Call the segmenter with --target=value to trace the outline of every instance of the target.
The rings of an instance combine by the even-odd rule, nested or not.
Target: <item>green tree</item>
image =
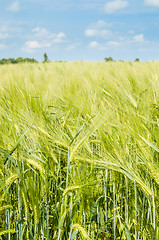
[[[135,62],[139,62],[140,61],[138,57],[137,59],[136,57]]]
[[[36,59],[32,58],[25,58],[19,57],[15,59],[13,58],[9,58],[7,59],[3,58],[0,60],[0,64],[10,64],[23,63],[27,63],[25,62],[30,63],[37,63],[38,61]]]
[[[16,59],[17,63],[22,63],[23,62],[23,58],[21,57],[19,57]]]
[[[111,61],[113,61],[113,58],[111,57],[108,58],[106,57],[104,58],[106,62]]]
[[[43,57],[44,55],[44,61],[42,62],[48,62],[48,57],[46,53],[44,53]]]

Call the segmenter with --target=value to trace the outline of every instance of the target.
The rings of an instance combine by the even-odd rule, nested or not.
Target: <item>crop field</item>
[[[135,240],[159,240],[159,234],[159,62],[71,62],[51,62],[49,63],[21,64],[0,66],[0,240],[116,240],[120,239]]]

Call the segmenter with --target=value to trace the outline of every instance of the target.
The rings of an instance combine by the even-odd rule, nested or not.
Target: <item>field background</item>
[[[159,239],[159,62],[148,62],[144,63],[138,62],[129,63],[123,62],[90,62],[60,63],[21,64],[0,66],[0,239],[6,240],[37,239],[71,240],[78,239],[104,240],[115,239],[132,239],[155,240]]]

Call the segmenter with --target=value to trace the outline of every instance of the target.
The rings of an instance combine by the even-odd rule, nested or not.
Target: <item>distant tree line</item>
[[[3,57],[0,61],[1,66],[3,64],[10,64],[25,63],[38,63],[38,61],[36,59],[32,58],[25,58],[19,57],[15,59],[13,58],[7,58],[9,59],[4,58]],[[48,57],[46,53],[44,53],[43,58],[44,58],[43,63],[49,62],[49,61]]]
[[[4,58],[3,57],[0,61],[1,66],[3,64],[9,64],[24,63],[37,63],[38,61],[36,59],[32,58],[25,58],[19,57],[15,59],[13,58],[7,58],[9,59]]]
[[[114,61],[112,57],[106,57],[103,59],[107,62],[111,62],[115,61],[115,59]],[[141,60],[138,58],[137,58],[133,61],[138,62]],[[124,60],[119,60],[120,62],[124,62]]]
[[[38,63],[38,61],[36,59],[32,58],[25,58],[19,57],[15,59],[13,58],[7,58],[9,59],[4,58],[3,57],[0,61],[1,66],[3,64],[10,64],[25,63]],[[107,62],[114,62],[115,60],[111,57],[106,57],[103,59]],[[46,53],[44,53],[43,58],[44,58],[43,63],[50,62]],[[137,58],[133,61],[138,62],[140,61],[139,58]],[[119,61],[124,62],[123,60],[119,60]],[[63,61],[59,61],[57,62],[61,62]]]

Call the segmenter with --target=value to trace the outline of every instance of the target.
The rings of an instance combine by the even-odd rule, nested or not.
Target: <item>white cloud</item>
[[[149,42],[143,37],[145,36],[141,33],[139,34],[135,34],[132,30],[127,33],[128,34],[122,35],[121,35],[117,32],[110,32],[112,33],[110,37],[107,39],[103,38],[97,41],[96,40],[94,33],[97,33],[92,31],[87,32],[86,31],[87,35],[94,37],[94,40],[90,42],[88,46],[92,48],[94,48],[100,51],[105,51],[105,50],[126,48],[138,47],[144,46]]]
[[[56,34],[55,38],[53,39],[53,43],[62,43],[66,40],[63,40],[67,37],[66,36],[63,32],[59,32],[61,33]]]
[[[38,49],[44,48],[48,48],[52,45],[48,43],[40,43],[37,41],[26,41],[23,48],[20,50],[27,52],[33,52]]]
[[[45,33],[45,35],[48,34],[48,30],[44,28],[37,27],[33,29],[32,28],[32,32],[33,32],[39,36],[44,36]]]
[[[98,30],[92,29],[88,29],[85,31],[85,35],[88,37],[91,37],[96,35],[97,31]]]
[[[117,47],[121,45],[122,43],[123,42],[115,41],[108,41],[107,44],[111,47]]]
[[[66,35],[62,32],[57,33],[57,34],[49,32],[48,30],[44,28],[37,27],[32,30],[32,31],[34,34],[34,38],[38,39],[40,41],[46,41],[52,43],[61,43],[65,41]]]
[[[2,50],[6,49],[7,45],[6,47],[6,44],[0,44],[0,50]]]
[[[123,45],[123,42],[121,41],[117,41],[113,40],[111,41],[107,41],[99,43],[100,42],[94,41],[93,41],[89,43],[89,47],[99,49],[97,50],[103,51],[105,50],[117,48]]]
[[[0,33],[0,40],[3,40],[8,38],[9,36],[9,34],[7,33]]]
[[[104,29],[100,30],[96,29],[88,29],[85,31],[85,35],[88,37],[95,37],[107,39],[111,37],[110,36],[112,35],[112,32],[109,30]]]
[[[129,4],[127,0],[115,0],[107,2],[104,8],[105,12],[106,13],[110,14],[119,10],[126,8]]]
[[[92,49],[96,49],[100,51],[104,51],[110,49],[110,46],[109,48],[107,42],[101,43],[100,43],[96,41],[93,41],[89,43],[89,47],[94,48]]]
[[[21,38],[21,35],[22,29],[15,26],[15,24],[6,25],[8,24],[0,26],[0,40],[4,40],[3,41],[8,39],[12,39],[12,40],[16,38]]]
[[[119,32],[113,30],[113,28],[114,24],[109,24],[110,27],[105,28],[106,24],[106,22],[100,20],[93,24],[89,26],[87,30],[86,28],[85,35],[86,37],[90,37],[93,39],[92,40],[88,45],[88,47],[95,48],[101,51],[103,50],[112,49],[118,49],[126,47],[131,47],[133,46],[138,47],[145,46],[146,43],[147,45],[147,41],[145,38],[143,33],[137,34],[136,34],[134,30],[131,29],[124,34],[120,34]]]
[[[20,8],[19,1],[17,0],[13,2],[7,9],[7,10],[11,12],[16,13],[20,11]]]
[[[112,26],[112,23],[108,23],[102,20],[98,20],[98,21],[94,23],[89,27],[92,28],[99,29],[103,28],[107,28]]]
[[[57,34],[57,37],[60,38],[65,38],[67,36],[62,32],[61,32]]]
[[[57,33],[52,33],[48,31],[48,30],[44,28],[37,27],[33,29],[32,28],[32,33],[29,38],[31,39],[27,41],[26,41],[22,50],[26,52],[32,52],[38,49],[45,48],[50,48],[54,45],[57,44],[55,45],[65,42],[66,35],[62,32]]]
[[[94,42],[90,42],[89,45],[90,47],[95,48],[98,46],[98,42],[96,41],[92,41]]]
[[[145,41],[144,36],[143,34],[137,34],[139,35],[135,35],[133,39],[137,42],[144,42]]]
[[[159,7],[159,0],[145,0],[145,4],[151,6]]]
[[[8,28],[4,25],[2,26],[0,26],[0,40],[4,40],[8,38],[9,38],[9,32]]]
[[[85,36],[89,37],[93,37],[107,39],[111,37],[112,36],[112,32],[108,29],[107,29],[109,25],[109,27],[113,24],[108,24],[104,21],[100,20],[96,22],[89,26],[89,28],[85,30]]]
[[[134,33],[134,30],[130,30],[127,32],[131,35],[135,34]]]
[[[33,48],[40,48],[41,47],[39,43],[36,41],[27,41],[26,44],[27,47],[32,49]]]
[[[41,46],[38,41],[27,41],[25,44],[26,48],[31,49],[41,48]]]

